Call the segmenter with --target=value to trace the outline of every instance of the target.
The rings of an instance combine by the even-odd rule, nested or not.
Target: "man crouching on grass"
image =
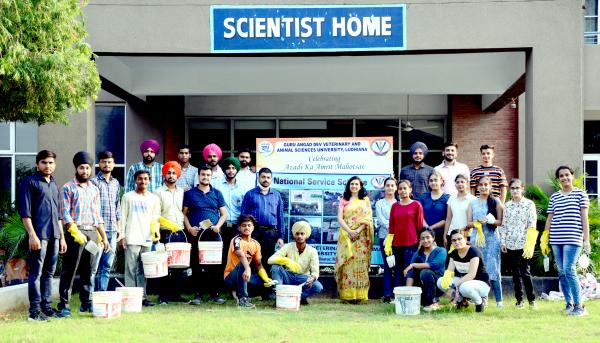
[[[302,285],[301,304],[308,305],[307,298],[323,290],[321,283],[317,280],[319,276],[319,257],[316,249],[306,243],[311,234],[312,229],[309,223],[305,221],[298,221],[292,227],[292,232],[295,242],[286,244],[268,259],[268,263],[272,265],[271,270],[271,275],[279,284],[288,285]]]
[[[251,237],[257,222],[255,218],[250,215],[241,215],[238,219],[239,234],[232,239],[230,243],[227,261],[227,265],[224,272],[224,277],[226,286],[236,292],[238,300],[238,306],[244,308],[255,308],[255,305],[251,303],[248,297],[248,285],[269,287],[273,286],[274,281],[269,278],[261,262],[261,247],[259,243]],[[252,273],[251,262],[253,262],[258,273]]]

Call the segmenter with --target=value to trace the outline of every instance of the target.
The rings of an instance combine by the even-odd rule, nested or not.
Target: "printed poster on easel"
[[[292,240],[290,228],[296,221],[305,220],[311,224],[313,229],[308,241],[319,253],[321,266],[333,265],[335,261],[339,226],[337,219],[338,207],[348,179],[355,175],[360,177],[371,201],[375,217],[374,203],[383,197],[383,180],[393,174],[393,137],[346,137],[342,138],[256,138],[256,163],[257,171],[264,166],[270,168],[273,173],[272,187],[280,192],[284,201],[285,231],[286,242]],[[376,265],[382,263],[376,237],[371,262]]]

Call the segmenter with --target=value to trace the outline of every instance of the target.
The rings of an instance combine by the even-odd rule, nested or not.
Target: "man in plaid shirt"
[[[67,251],[63,258],[59,289],[60,302],[58,306],[57,317],[69,317],[71,313],[69,306],[71,291],[76,274],[79,270],[82,287],[79,295],[81,302],[80,313],[92,312],[91,292],[93,291],[93,276],[92,271],[95,264],[95,253],[92,253],[94,244],[101,238],[102,242],[101,246],[95,248],[102,248],[106,251],[110,249],[103,226],[104,221],[100,214],[100,200],[98,188],[89,182],[94,162],[88,152],[80,151],[73,157],[73,163],[76,169],[75,178],[64,185],[61,191],[61,218],[63,225],[67,230],[65,237],[67,245]]]
[[[160,150],[160,144],[155,140],[149,139],[142,142],[140,146],[140,151],[144,160],[130,166],[128,170],[125,191],[125,193],[136,190],[136,185],[134,175],[138,170],[147,170],[150,176],[150,182],[148,187],[148,191],[151,192],[163,185],[162,170],[163,165],[160,163],[155,161],[156,157]]]
[[[104,221],[104,226],[110,248],[110,250],[105,252],[99,252],[96,256],[95,266],[92,275],[97,273],[95,290],[100,291],[106,291],[108,287],[110,270],[111,271],[116,251],[116,246],[121,236],[121,231],[120,184],[118,180],[111,175],[115,165],[113,153],[109,151],[102,151],[98,155],[100,173],[90,179],[90,182],[98,188],[100,197],[100,209],[101,215]]]

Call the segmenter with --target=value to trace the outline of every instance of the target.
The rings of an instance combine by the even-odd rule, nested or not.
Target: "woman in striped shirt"
[[[588,212],[589,200],[585,191],[573,186],[574,173],[573,169],[567,166],[559,166],[554,174],[561,184],[561,190],[552,194],[548,206],[548,215],[545,230],[549,232],[549,240],[558,270],[559,280],[566,302],[565,313],[575,316],[581,316],[587,314],[582,304],[581,291],[576,272],[576,262],[581,252],[582,247],[588,255],[591,249],[589,238]]]

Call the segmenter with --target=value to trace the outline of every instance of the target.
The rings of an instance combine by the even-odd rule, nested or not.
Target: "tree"
[[[84,26],[82,9],[88,1],[66,0],[0,0],[0,121],[19,121],[28,122],[35,121],[40,125],[50,122],[57,122],[68,124],[69,114],[86,110],[91,99],[95,99],[100,87],[100,81],[91,47],[84,41],[87,34]]]

